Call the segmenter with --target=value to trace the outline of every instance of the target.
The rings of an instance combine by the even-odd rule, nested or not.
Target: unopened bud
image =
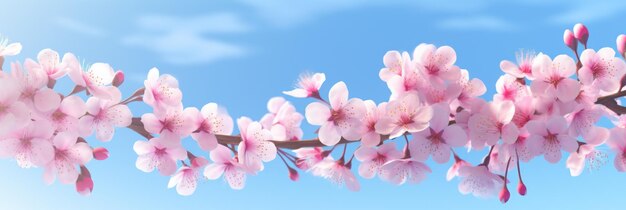
[[[91,194],[93,190],[94,185],[93,181],[89,172],[85,166],[81,166],[81,172],[78,177],[76,181],[76,191],[82,195],[86,196]]]
[[[290,167],[288,167],[289,173],[289,178],[293,181],[298,181],[299,179],[299,173],[294,169]]]
[[[626,57],[626,35],[622,34],[618,36],[616,40],[617,49],[620,54],[622,57]]]
[[[97,160],[106,160],[109,156],[109,152],[106,148],[100,147],[93,149],[93,157]]]
[[[118,87],[124,82],[125,78],[125,76],[123,72],[119,70],[115,73],[114,78],[112,84],[113,86]]]
[[[518,184],[518,185],[517,189],[519,194],[523,196],[526,195],[527,191],[527,189],[524,183],[520,181]]]
[[[573,33],[568,29],[564,31],[563,39],[566,46],[567,46],[575,52],[577,51],[577,47],[578,43]]]
[[[499,200],[503,203],[507,203],[510,198],[510,193],[508,189],[505,184],[505,186],[502,189],[499,194]]]
[[[586,47],[587,45],[587,41],[589,36],[589,32],[586,26],[580,23],[579,23],[574,26],[574,34],[577,40]]]

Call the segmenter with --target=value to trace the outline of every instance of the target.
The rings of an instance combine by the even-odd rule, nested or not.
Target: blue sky
[[[179,79],[186,106],[200,107],[209,102],[216,102],[227,107],[232,117],[248,116],[258,120],[265,112],[265,104],[268,99],[290,89],[301,72],[326,72],[327,82],[321,92],[326,93],[331,85],[340,80],[347,82],[351,96],[382,101],[390,95],[385,83],[378,79],[384,53],[389,50],[411,50],[421,42],[453,46],[457,53],[457,65],[469,70],[471,76],[482,79],[488,88],[487,99],[495,92],[495,81],[502,74],[497,65],[503,59],[513,60],[517,50],[524,49],[555,55],[570,52],[562,43],[563,30],[578,22],[584,22],[591,32],[589,47],[614,47],[616,35],[626,32],[622,17],[626,10],[624,1],[606,1],[584,4],[580,1],[489,1],[483,0],[469,1],[388,1],[324,0],[307,3],[285,0],[252,1],[248,0],[193,3],[138,1],[38,1],[24,0],[3,2],[0,14],[0,34],[23,44],[22,55],[7,60],[35,57],[42,48],[52,48],[62,53],[71,51],[88,63],[105,62],[127,73],[127,81],[122,90],[127,94],[140,87],[149,69],[155,66]],[[616,209],[623,204],[624,174],[617,173],[611,162],[598,171],[586,171],[579,177],[571,177],[563,162],[551,166],[540,158],[522,166],[529,194],[523,198],[513,192],[510,202],[503,206],[496,198],[484,199],[461,195],[457,189],[458,181],[445,182],[445,172],[451,163],[440,165],[429,162],[434,172],[422,184],[396,186],[377,180],[361,180],[362,191],[355,193],[336,186],[323,179],[303,173],[299,182],[291,182],[282,163],[278,160],[268,164],[265,171],[256,176],[249,176],[245,190],[233,191],[222,181],[204,181],[193,196],[183,197],[166,188],[169,177],[143,173],[134,167],[136,156],[132,149],[133,142],[142,138],[126,129],[119,129],[113,141],[105,144],[89,139],[96,145],[105,145],[112,153],[107,161],[91,162],[89,166],[95,181],[95,192],[89,197],[83,197],[74,192],[73,186],[57,184],[48,186],[43,183],[41,169],[22,170],[11,160],[0,160],[1,179],[0,183],[1,209],[304,209],[385,209],[404,206],[427,209],[532,209]],[[136,117],[149,110],[144,105],[132,105]],[[476,163],[486,151],[463,155]],[[296,100],[289,98],[302,112],[309,100]],[[313,127],[305,126],[305,137],[312,137]],[[189,148],[196,148],[187,140]]]

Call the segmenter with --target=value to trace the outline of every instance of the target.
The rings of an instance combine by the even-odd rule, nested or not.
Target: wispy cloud
[[[60,17],[55,20],[56,24],[61,27],[66,29],[83,35],[87,35],[97,37],[102,37],[106,36],[106,34],[104,30],[100,28],[94,26],[80,21],[78,20],[65,17]]]
[[[510,31],[515,30],[515,25],[503,19],[491,16],[472,16],[470,17],[457,17],[453,18],[445,19],[437,23],[437,26],[443,29],[456,30],[480,30],[503,31]]]
[[[234,34],[248,32],[251,28],[235,15],[226,13],[212,15],[191,17],[186,18],[182,17],[162,16],[145,16],[138,19],[137,24],[142,31],[123,38],[123,42],[128,45],[141,47],[152,51],[156,53],[165,61],[174,64],[187,65],[209,63],[224,59],[242,56],[247,53],[247,49],[240,45],[221,40],[215,36],[222,34]]]
[[[563,12],[553,16],[551,19],[552,21],[557,23],[572,24],[580,22],[590,22],[602,20],[607,19],[626,12],[626,1],[620,0],[608,0],[606,1],[594,1],[568,2],[571,7],[570,9],[567,9]]]

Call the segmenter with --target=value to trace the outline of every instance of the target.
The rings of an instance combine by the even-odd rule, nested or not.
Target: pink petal
[[[356,159],[364,162],[369,161],[375,158],[378,154],[376,149],[369,147],[359,147],[354,153]]]
[[[549,133],[556,134],[563,133],[566,131],[568,124],[566,120],[562,117],[558,116],[554,116],[556,117],[551,117],[546,123],[546,128],[551,132]]]
[[[602,144],[608,139],[609,135],[609,130],[605,128],[599,127],[592,127],[584,138],[586,142],[587,143],[593,145],[598,145]]]
[[[317,102],[313,102],[306,107],[305,115],[308,122],[313,125],[322,125],[327,122],[329,117],[330,117],[330,112],[329,108],[325,105],[321,103]]]
[[[500,67],[502,71],[517,78],[520,78],[524,76],[519,70],[518,66],[510,61],[504,60],[500,62]]]
[[[14,56],[20,53],[22,49],[22,45],[19,43],[12,43],[8,45],[0,52],[1,54],[0,56]]]
[[[510,124],[505,125],[502,130],[502,138],[503,142],[509,144],[514,143],[517,139],[519,135],[519,130],[517,126],[513,123],[508,123]]]
[[[246,177],[245,172],[242,171],[237,169],[231,168],[231,169],[225,171],[225,178],[231,188],[234,189],[238,190],[243,189],[245,185]]]
[[[580,91],[580,83],[577,81],[572,79],[566,78],[562,80],[561,80],[557,86],[557,96],[560,100],[564,102],[568,102],[574,100],[578,95]]]
[[[449,146],[448,146],[444,144],[440,144],[435,151],[434,150],[432,154],[433,156],[433,160],[438,163],[440,164],[448,162],[449,159],[451,154]]]
[[[55,148],[60,149],[64,149],[62,150],[68,149],[75,144],[76,144],[77,138],[76,136],[66,132],[57,133],[53,140],[53,145],[54,143]]]
[[[213,180],[217,179],[223,174],[226,167],[226,166],[222,164],[212,163],[214,164],[210,164],[205,168],[204,172],[204,176],[208,179]]]
[[[375,132],[368,132],[364,134],[363,133],[361,140],[361,142],[362,146],[367,147],[372,147],[377,145],[380,144],[381,137],[380,134],[379,134]]]
[[[494,106],[499,106],[495,109],[497,113],[496,115],[498,119],[498,122],[505,124],[510,123],[515,113],[515,104],[511,101],[505,101],[498,104]]]
[[[160,163],[156,165],[161,175],[166,176],[168,176],[173,174],[176,172],[177,166],[176,161],[166,156],[162,156],[156,160]]]
[[[448,125],[449,124],[450,116],[450,111],[448,105],[444,103],[440,103],[442,104],[438,104],[432,105],[432,117],[430,121],[430,128],[437,132],[444,130]]]
[[[264,162],[268,162],[274,160],[276,156],[277,150],[275,146],[272,142],[266,141],[261,141],[258,149],[259,151],[258,155]]]
[[[160,121],[155,114],[151,113],[147,113],[143,115],[142,114],[141,121],[144,125],[144,127],[148,132],[153,133],[161,133],[161,130],[163,127]]]
[[[442,135],[443,139],[445,139],[446,143],[452,147],[458,147],[466,145],[468,140],[467,138],[467,134],[465,132],[460,126],[456,125],[451,125],[444,129],[444,131]]]
[[[287,91],[283,91],[282,93],[293,97],[300,98],[304,98],[308,97],[308,92],[306,90],[302,89],[293,89],[295,90]]]
[[[337,83],[331,88],[329,95],[329,98],[330,104],[333,109],[337,109],[338,108],[343,107],[343,105],[347,103],[348,99],[348,95],[349,93],[346,84],[341,81]]]
[[[68,161],[55,161],[56,163],[56,168],[59,181],[60,182],[64,184],[70,184],[74,183],[77,179],[79,174],[77,170],[76,165]]]
[[[576,140],[575,138],[568,135],[558,135],[558,137],[557,137],[560,143],[563,150],[572,153],[577,151],[579,145]]]
[[[577,153],[571,153],[568,158],[566,162],[566,167],[570,169],[570,172],[571,176],[579,176],[582,172],[584,168],[584,157],[582,157]]]
[[[218,144],[217,143],[217,139],[215,135],[213,134],[208,133],[204,132],[200,132],[196,133],[191,133],[192,138],[196,140],[201,148],[206,151],[210,151],[216,148]]]
[[[119,127],[125,127],[129,126],[132,122],[132,118],[133,116],[128,106],[124,105],[116,105],[112,107],[110,107],[107,111],[107,117],[110,121],[111,124],[116,126]]]
[[[151,153],[155,150],[153,146],[153,145],[148,142],[144,141],[136,141],[133,147],[133,150],[140,156],[145,155]]]
[[[218,163],[226,163],[233,159],[232,155],[230,150],[224,146],[220,145],[216,145],[218,146],[213,150],[211,150],[210,155],[210,159],[215,162]]]
[[[626,157],[623,156],[625,155],[619,154],[615,156],[614,163],[615,168],[616,166],[617,171],[622,172],[626,172]]]
[[[341,135],[338,127],[332,124],[333,123],[328,123],[326,124],[321,126],[319,130],[319,138],[321,142],[325,145],[330,146],[336,145],[341,139]]]
[[[374,177],[378,171],[378,170],[380,166],[376,162],[370,161],[365,161],[367,162],[362,162],[359,166],[358,171],[359,175],[363,177],[363,178],[370,179]]]
[[[63,112],[69,115],[77,118],[82,116],[87,112],[85,103],[79,96],[73,95],[71,96],[65,97],[61,103],[60,108]]]
[[[58,108],[61,102],[61,98],[60,95],[53,90],[48,88],[42,88],[41,90],[37,91],[37,92],[34,97],[34,104],[36,108],[40,111],[47,112],[54,109]]]
[[[436,51],[437,60],[436,62],[440,65],[452,65],[455,63],[456,59],[456,55],[455,51],[452,47],[448,46],[440,46]]]
[[[100,122],[96,124],[96,138],[99,140],[104,141],[106,142],[111,140],[114,134],[114,130],[113,125],[107,122]]]

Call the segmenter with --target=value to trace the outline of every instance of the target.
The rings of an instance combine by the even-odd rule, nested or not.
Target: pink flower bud
[[[517,189],[519,194],[523,196],[526,195],[527,191],[527,189],[524,183],[520,181],[518,184],[518,185]]]
[[[499,199],[502,203],[506,203],[510,198],[510,193],[508,189],[505,184],[505,186],[502,189],[499,194]]]
[[[289,171],[289,178],[293,181],[297,181],[299,180],[299,176],[298,172],[294,169],[290,167],[288,167]]]
[[[588,28],[587,30],[586,26],[580,23],[579,23],[574,26],[574,35],[578,41],[586,47],[587,46],[587,42],[589,35]]]
[[[616,40],[617,49],[621,56],[622,55],[624,57],[626,53],[626,35],[622,34],[618,36]]]
[[[567,46],[574,51],[577,51],[577,46],[578,44],[574,35],[569,29],[566,29],[564,33],[563,38],[565,45]]]
[[[94,184],[90,174],[88,170],[85,166],[81,166],[81,172],[77,179],[76,184],[76,191],[82,195],[85,196],[90,195],[93,190]]]
[[[106,148],[100,147],[93,149],[93,157],[97,160],[106,160],[109,156],[109,152]]]
[[[112,84],[113,86],[118,87],[124,82],[125,77],[124,73],[120,70],[119,70],[115,73],[114,78]]]

